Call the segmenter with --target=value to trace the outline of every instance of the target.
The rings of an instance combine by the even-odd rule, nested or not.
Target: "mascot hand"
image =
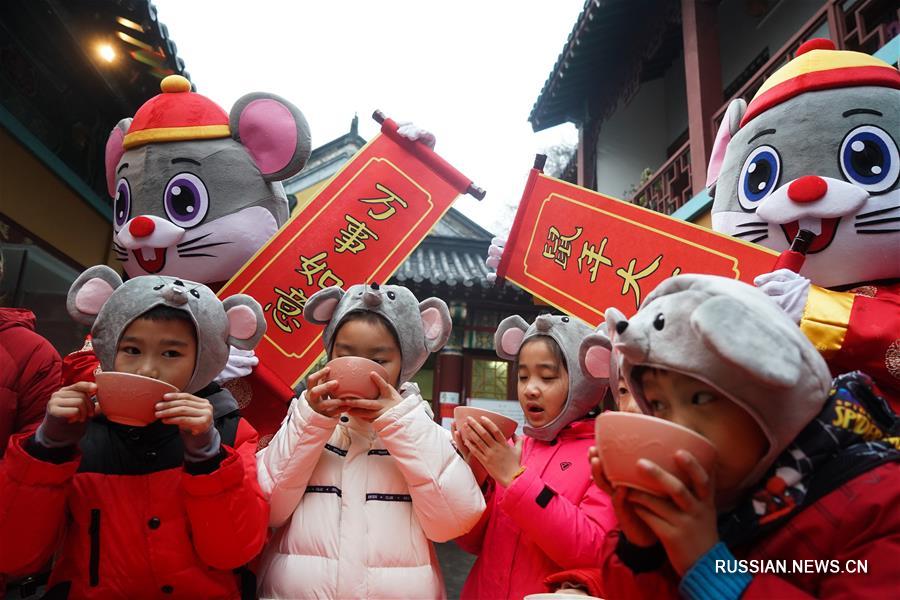
[[[253,367],[257,366],[259,362],[253,350],[241,350],[230,346],[228,361],[224,368],[214,380],[215,383],[221,384],[227,381],[247,376],[252,372]]]
[[[413,141],[420,141],[432,149],[435,147],[436,142],[436,138],[434,134],[424,129],[422,129],[412,123],[407,122],[398,124],[398,128],[397,133],[403,137]]]
[[[507,240],[503,238],[494,237],[491,242],[485,262],[486,266],[491,269],[496,269],[500,263],[504,249]],[[492,284],[496,281],[496,272],[489,272],[486,276],[487,280]]]
[[[781,269],[757,276],[754,280],[755,285],[777,303],[782,309],[795,323],[799,323],[803,315],[809,294],[810,280],[788,269]]]

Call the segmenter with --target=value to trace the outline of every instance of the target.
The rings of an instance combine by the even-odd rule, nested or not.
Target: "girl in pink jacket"
[[[456,541],[464,549],[479,556],[462,590],[462,598],[516,598],[545,591],[544,578],[565,569],[595,566],[608,531],[615,529],[616,521],[609,496],[591,484],[587,450],[593,443],[593,417],[609,386],[610,344],[606,336],[567,316],[540,315],[531,326],[516,314],[502,321],[495,335],[495,347],[499,357],[515,361],[518,377],[518,398],[528,423],[523,430],[527,436],[508,445],[499,429],[486,419],[455,424],[454,441],[466,458],[471,454],[484,466],[489,476],[482,487],[488,507],[476,527]]]

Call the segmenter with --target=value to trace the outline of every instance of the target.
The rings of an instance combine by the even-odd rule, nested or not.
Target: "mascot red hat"
[[[124,149],[131,149],[147,143],[222,138],[231,136],[228,114],[218,105],[206,97],[191,91],[191,84],[187,79],[179,75],[170,75],[161,81],[162,93],[150,99],[137,111],[123,140]]]

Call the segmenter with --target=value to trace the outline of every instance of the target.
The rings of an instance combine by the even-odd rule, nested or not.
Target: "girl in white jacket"
[[[312,323],[326,325],[322,338],[330,358],[358,355],[378,362],[387,369],[389,382],[373,374],[381,392],[379,400],[339,400],[328,397],[338,382],[328,382],[327,368],[309,376],[307,391],[293,401],[287,417],[268,446],[257,455],[260,485],[271,502],[270,526],[277,530],[263,554],[259,571],[260,598],[445,598],[444,585],[431,541],[447,541],[465,533],[476,524],[486,505],[471,472],[452,446],[449,432],[435,423],[415,383],[408,382],[432,352],[439,350],[450,336],[451,322],[446,303],[433,297],[420,303],[405,286],[353,285],[345,294],[339,287],[325,288],[308,299],[303,316]]]

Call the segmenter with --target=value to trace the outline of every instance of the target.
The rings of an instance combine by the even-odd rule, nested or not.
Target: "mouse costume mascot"
[[[900,157],[900,73],[887,63],[860,52],[836,51],[830,40],[814,39],[801,46],[796,57],[768,78],[749,104],[740,99],[731,101],[712,150],[707,183],[713,196],[712,221],[715,230],[780,251],[786,250],[801,228],[816,234],[799,273],[783,269],[759,276],[755,283],[784,309],[822,353],[834,374],[858,369],[870,374],[896,411],[900,408]]]
[[[108,190],[113,200],[113,249],[129,277],[159,274],[203,283],[215,290],[231,278],[277,231],[289,218],[288,202],[280,181],[301,171],[310,153],[310,132],[305,118],[297,107],[274,94],[252,93],[239,98],[229,114],[209,99],[192,91],[186,78],[174,74],[161,81],[162,93],[148,100],[133,117],[121,120],[113,129],[106,144],[106,173]],[[245,415],[262,434],[276,430],[293,392],[262,365],[252,352],[232,349],[224,369],[215,380],[226,385],[239,401]],[[84,348],[64,359],[65,383],[90,379],[98,364],[89,339]]]

